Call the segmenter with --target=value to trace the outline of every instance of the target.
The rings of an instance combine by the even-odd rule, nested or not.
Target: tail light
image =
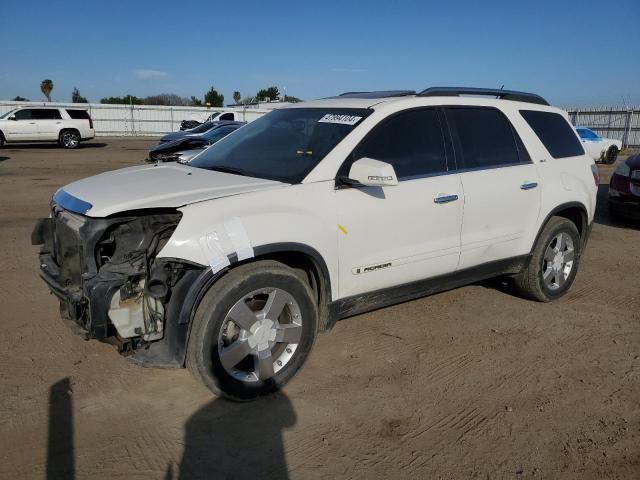
[[[598,167],[596,164],[592,164],[591,167],[592,174],[594,179],[595,185],[598,186],[600,182],[600,176]]]
[[[93,126],[93,121],[90,115],[88,114],[87,114],[89,122],[90,129],[91,129],[95,128]]]

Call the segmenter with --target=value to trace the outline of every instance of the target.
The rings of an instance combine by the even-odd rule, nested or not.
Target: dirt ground
[[[48,200],[59,186],[88,175],[141,162],[153,139],[97,139],[72,152],[49,146],[7,147],[0,149],[0,473],[2,479],[290,478],[294,479],[483,478],[607,479],[640,477],[640,229],[612,221],[600,202],[593,234],[574,286],[567,296],[554,304],[537,304],[514,296],[509,286],[495,281],[474,285],[342,321],[331,332],[320,336],[306,366],[281,394],[260,402],[237,405],[215,397],[184,370],[152,370],[131,365],[108,345],[81,340],[58,320],[57,302],[38,277],[37,249],[29,244],[34,220],[48,214]],[[613,168],[602,167],[604,185]]]

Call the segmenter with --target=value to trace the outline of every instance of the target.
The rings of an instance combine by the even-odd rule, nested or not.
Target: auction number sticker
[[[318,120],[318,123],[330,123],[348,125],[352,126],[356,124],[356,123],[363,118],[361,116],[357,116],[341,114],[325,114],[322,118]]]

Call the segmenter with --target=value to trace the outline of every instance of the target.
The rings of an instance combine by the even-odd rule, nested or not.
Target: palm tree
[[[51,102],[51,93],[54,87],[52,80],[48,79],[44,79],[41,83],[40,87],[41,91],[47,99],[48,102]]]
[[[241,93],[238,91],[234,91],[233,94],[233,99],[236,104],[239,104],[241,100]]]

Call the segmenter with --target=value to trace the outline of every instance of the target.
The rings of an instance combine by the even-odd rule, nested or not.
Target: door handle
[[[453,194],[449,195],[442,195],[435,198],[434,201],[437,204],[442,204],[452,202],[458,200],[459,196],[456,194]]]
[[[536,188],[538,185],[538,183],[536,182],[526,182],[519,187],[523,190],[528,190]]]
[[[28,122],[31,124],[36,124],[36,122]]]
[[[63,124],[61,123],[63,122],[60,121],[56,122],[56,124]]]

